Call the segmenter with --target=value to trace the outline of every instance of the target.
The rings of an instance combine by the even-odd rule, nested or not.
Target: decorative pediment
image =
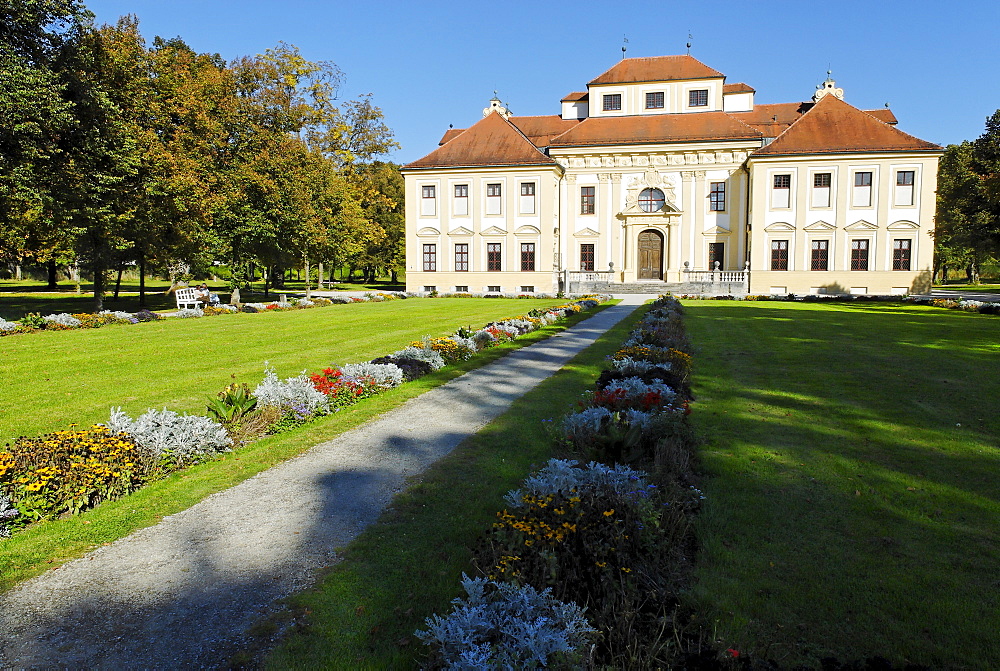
[[[620,218],[626,216],[678,216],[681,212],[676,205],[675,187],[671,181],[665,179],[663,175],[653,168],[648,168],[642,177],[634,178],[627,186],[625,207],[619,215]],[[664,206],[655,212],[646,212],[639,206],[639,197],[644,189],[658,189],[664,194]]]
[[[440,235],[440,230],[436,228],[432,227],[425,227],[418,230],[417,233],[418,236],[436,236]]]
[[[727,236],[731,234],[731,230],[718,226],[714,226],[702,232],[704,236]]]
[[[482,231],[480,235],[506,235],[507,231],[500,228],[496,226],[490,226],[490,227]]]
[[[820,220],[804,227],[808,231],[830,231],[835,230],[835,226],[832,225],[824,221]]]
[[[783,232],[790,231],[794,231],[795,227],[789,223],[781,222],[775,222],[765,227],[764,231],[770,232],[774,232],[779,231]]]
[[[539,228],[529,225],[525,225],[520,227],[515,230],[515,234],[520,235],[540,235],[541,232]]]
[[[877,230],[878,229],[877,225],[871,223],[864,220],[860,220],[845,227],[845,230],[854,231],[860,230],[865,231]]]
[[[591,228],[588,227],[574,233],[574,237],[597,237],[600,235],[599,232]]]
[[[894,222],[887,227],[890,230],[914,230],[920,228],[916,223],[908,221],[898,221]]]
[[[458,227],[450,230],[448,235],[455,236],[473,236],[473,231],[463,226]]]

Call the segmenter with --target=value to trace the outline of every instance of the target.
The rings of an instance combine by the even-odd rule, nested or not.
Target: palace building
[[[890,109],[862,110],[849,104],[829,76],[807,102],[755,104],[755,89],[744,83],[727,84],[724,75],[688,55],[624,59],[561,101],[561,115],[515,117],[494,97],[478,122],[465,129],[448,129],[435,150],[406,166],[406,289],[417,292],[548,293],[559,291],[662,292],[732,294],[907,294],[928,290],[931,276],[937,166],[942,147],[901,132]]]

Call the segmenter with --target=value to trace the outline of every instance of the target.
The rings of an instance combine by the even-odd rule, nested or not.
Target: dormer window
[[[658,189],[647,188],[641,191],[638,200],[638,204],[641,210],[648,213],[657,212],[663,208],[665,201],[663,192]]]
[[[689,107],[695,107],[708,106],[708,89],[697,89],[689,91]]]
[[[647,92],[645,95],[645,109],[664,109],[664,92]]]
[[[602,97],[603,111],[620,111],[622,108],[622,98],[621,94],[607,94]]]

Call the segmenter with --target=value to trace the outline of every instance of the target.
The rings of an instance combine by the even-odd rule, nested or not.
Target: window
[[[533,182],[520,183],[520,214],[535,214],[535,190],[536,184]]]
[[[857,239],[851,241],[851,271],[868,271],[868,264],[869,241],[864,239]]]
[[[422,197],[421,204],[421,216],[432,216],[436,215],[436,187],[433,185],[423,185],[421,188]]]
[[[771,243],[771,258],[770,269],[773,271],[788,271],[788,240],[773,240]]]
[[[772,209],[786,209],[790,207],[790,190],[791,174],[778,174],[773,176],[772,205]]]
[[[813,177],[812,207],[817,208],[823,208],[830,207],[831,201],[831,187],[832,177],[831,173],[815,173]]]
[[[710,182],[710,211],[725,211],[726,207],[726,187],[725,182]]]
[[[911,268],[911,239],[896,239],[893,243],[893,254],[892,269],[895,270],[909,271]]]
[[[603,111],[620,111],[622,108],[622,98],[621,94],[607,94],[602,97]]]
[[[487,289],[488,292],[498,293],[502,290],[501,289],[500,285],[489,285],[488,284]]]
[[[425,285],[423,288],[424,292],[431,293],[431,292],[435,292],[437,291],[437,287],[432,285]]]
[[[455,287],[455,291],[461,293],[468,293],[469,289],[468,285],[456,285]]]
[[[825,240],[814,240],[811,244],[811,270],[816,271],[828,271],[828,249],[829,241]]]
[[[580,271],[594,271],[595,267],[595,245],[591,243],[580,244]]]
[[[423,244],[423,271],[428,272],[436,271],[436,244]]]
[[[854,183],[852,201],[852,207],[870,207],[872,203],[871,195],[872,183],[872,172],[856,172],[854,175]]]
[[[656,212],[662,209],[664,205],[664,197],[663,192],[658,189],[647,188],[641,191],[639,197],[638,202],[640,209],[644,212]]]
[[[914,185],[915,171],[897,171],[896,176],[895,199],[894,204],[898,206],[906,206],[914,204]]]
[[[487,243],[487,271],[502,271],[501,247],[501,243]]]
[[[717,242],[708,244],[708,255],[709,269],[714,271],[716,262],[719,262],[720,269],[725,268],[725,257],[724,253],[725,243],[721,242]]]
[[[454,215],[467,216],[469,213],[468,184],[461,184],[454,187]]]
[[[596,197],[595,193],[596,187],[590,186],[581,187],[581,214],[595,214],[595,205]]]
[[[521,271],[535,271],[535,243],[521,243],[520,248],[520,267]]]
[[[486,203],[486,215],[499,215],[503,212],[501,206],[502,200],[502,184],[498,183],[487,184]]]
[[[534,285],[524,285],[520,287],[520,292],[525,293],[534,293],[535,289]]]
[[[469,243],[457,243],[455,246],[455,271],[469,271]]]
[[[708,90],[703,89],[689,91],[689,106],[693,107],[708,106]]]
[[[647,92],[645,95],[645,109],[664,109],[664,92]]]

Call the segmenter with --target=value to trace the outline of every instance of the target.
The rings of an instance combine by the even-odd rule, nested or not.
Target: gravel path
[[[522,349],[426,393],[372,421],[149,527],[27,582],[0,597],[0,665],[4,668],[214,668],[224,664],[253,624],[280,607],[276,601],[312,584],[316,570],[336,562],[336,552],[376,519],[406,478],[420,472],[503,412],[517,399],[550,375],[649,297],[634,295],[553,337]]]

